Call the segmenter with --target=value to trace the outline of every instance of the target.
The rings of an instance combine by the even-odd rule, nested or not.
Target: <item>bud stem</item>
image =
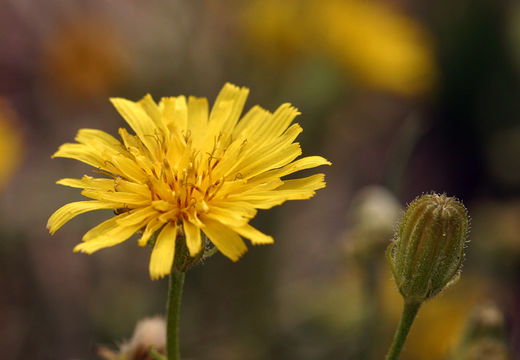
[[[395,360],[399,359],[399,358],[412,324],[420,307],[423,304],[420,302],[405,302],[403,308],[402,315],[391,346],[385,360]]]
[[[167,306],[167,360],[180,360],[179,331],[179,315],[184,282],[185,277],[185,273],[178,270],[174,267],[170,273],[169,292]]]

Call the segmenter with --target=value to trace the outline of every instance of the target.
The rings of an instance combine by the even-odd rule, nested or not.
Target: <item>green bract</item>
[[[454,198],[436,194],[425,194],[415,199],[408,207],[402,219],[394,240],[387,250],[387,256],[397,285],[406,302],[413,302],[420,303],[434,296],[458,279],[461,270],[464,254],[464,246],[467,238],[469,223],[467,212],[463,204]]]

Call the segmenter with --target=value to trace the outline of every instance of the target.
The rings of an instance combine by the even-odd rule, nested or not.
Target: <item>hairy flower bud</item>
[[[452,197],[448,197],[444,194],[440,195],[431,193],[423,195],[415,199],[408,207],[400,223],[394,240],[387,250],[387,256],[397,285],[406,302],[413,302],[420,303],[434,296],[458,279],[461,270],[464,254],[464,248],[468,232],[469,222],[466,210],[462,203]]]

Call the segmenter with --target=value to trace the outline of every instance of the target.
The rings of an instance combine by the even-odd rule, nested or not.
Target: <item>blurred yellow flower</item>
[[[246,2],[244,10],[241,19],[245,37],[248,39],[246,44],[256,55],[260,56],[265,60],[285,60],[289,59],[294,55],[303,51],[309,45],[309,41],[305,27],[308,22],[301,17],[306,15],[305,9],[302,5],[306,2],[291,0],[282,1],[274,0],[264,0],[258,1]]]
[[[124,47],[124,43],[118,35],[115,28],[101,19],[85,17],[71,20],[58,26],[50,32],[43,41],[42,46],[41,64],[44,77],[52,90],[69,99],[78,99],[82,100],[97,97],[105,98],[110,91],[121,82],[128,66],[128,52]]]
[[[433,56],[431,41],[426,32],[416,22],[381,2],[376,0],[372,1],[350,0],[345,1],[329,0],[317,3],[314,13],[317,17],[324,48],[362,82],[369,86],[405,95],[410,95],[422,93],[430,89],[434,85],[436,71]]]
[[[9,104],[4,99],[0,98],[0,180],[0,190],[3,189],[9,179],[17,167],[21,160],[22,154],[22,138],[20,133],[14,128],[12,123],[15,119],[14,111],[10,108]]]
[[[375,0],[331,0],[281,1],[268,0],[248,2],[244,11],[243,22],[245,39],[254,51],[265,59],[282,59],[302,53],[323,52],[355,79],[366,86],[407,96],[420,94],[430,91],[435,84],[437,71],[434,59],[432,42],[426,29],[409,17],[381,1]]]
[[[299,179],[281,180],[284,176],[303,170],[331,163],[322,157],[312,156],[295,160],[302,152],[299,144],[293,142],[303,129],[297,124],[290,124],[299,112],[289,104],[283,104],[273,114],[255,105],[239,120],[249,91],[227,83],[219,94],[211,111],[205,98],[189,97],[187,101],[184,96],[164,98],[157,105],[149,94],[137,102],[116,98],[111,101],[137,135],[130,135],[124,127],[119,130],[123,143],[103,131],[91,129],[81,129],[76,136],[77,143],[63,144],[52,157],[73,158],[95,167],[111,178],[94,178],[86,175],[81,179],[61,179],[57,184],[84,189],[81,194],[94,200],[70,203],[60,208],[50,217],[47,227],[52,234],[72,218],[84,212],[100,209],[114,209],[118,215],[100,224],[87,232],[74,250],[89,253],[123,242],[138,231],[143,231],[138,245],[145,246],[153,234],[160,230],[152,251],[149,268],[151,278],[156,279],[169,274],[174,258],[177,233],[183,233],[191,257],[197,255],[203,248],[201,232],[227,257],[235,262],[248,249],[240,236],[250,239],[253,244],[270,244],[274,240],[248,224],[259,209],[267,209],[289,200],[307,199],[313,196],[316,190],[325,187],[324,174],[318,174]]]

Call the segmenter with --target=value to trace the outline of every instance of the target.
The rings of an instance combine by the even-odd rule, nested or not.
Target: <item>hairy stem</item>
[[[386,357],[386,360],[398,360],[401,353],[412,324],[422,303],[418,302],[409,303],[405,301],[400,321],[397,330],[396,330],[392,344]]]
[[[185,277],[185,273],[174,268],[173,268],[170,275],[169,290],[167,309],[167,356],[168,360],[180,360],[179,328],[180,308],[184,282]]]

